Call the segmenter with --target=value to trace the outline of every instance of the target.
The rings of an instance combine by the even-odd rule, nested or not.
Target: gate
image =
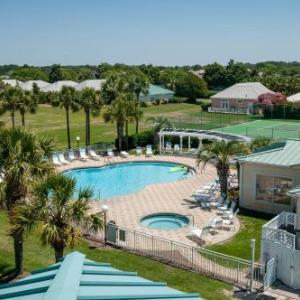
[[[271,286],[276,279],[276,274],[277,264],[276,257],[274,257],[268,261],[265,266],[264,284],[264,290],[265,290]]]

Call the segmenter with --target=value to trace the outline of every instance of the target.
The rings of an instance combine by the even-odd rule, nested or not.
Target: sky
[[[64,65],[97,64],[105,62],[112,63],[170,65],[187,65],[198,64],[202,65],[215,62],[226,64],[231,58],[237,61],[253,63],[268,60],[300,61],[300,0],[0,0],[0,64],[10,64],[49,65],[55,63]]]

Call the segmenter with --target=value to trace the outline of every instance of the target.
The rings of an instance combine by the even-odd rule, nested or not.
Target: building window
[[[276,204],[289,205],[291,204],[291,198],[286,194],[292,187],[292,180],[288,178],[280,177],[265,175],[256,175],[256,200],[258,201],[271,202]]]
[[[229,101],[224,99],[221,101],[221,105],[222,109],[229,109]]]

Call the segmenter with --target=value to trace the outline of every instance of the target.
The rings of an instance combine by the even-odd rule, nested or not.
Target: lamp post
[[[108,206],[104,204],[101,208],[104,215],[104,240],[106,244],[107,238],[107,215],[109,208]]]
[[[80,140],[80,136],[77,136],[76,139],[77,144],[77,148],[79,148]]]
[[[254,291],[253,290],[254,273],[254,269],[255,255],[255,239],[251,239],[251,246],[250,244],[251,250],[251,269],[250,286],[250,292]]]

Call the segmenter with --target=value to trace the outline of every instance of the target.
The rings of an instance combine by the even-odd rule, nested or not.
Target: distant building
[[[297,93],[288,97],[287,96],[287,101],[292,102],[296,102],[300,101],[300,92],[298,93]]]
[[[168,89],[155,85],[150,84],[148,92],[148,94],[141,94],[140,99],[140,101],[144,102],[148,102],[158,100],[164,100],[168,101],[170,99],[174,96],[174,92]]]
[[[238,83],[210,97],[212,102],[210,110],[212,112],[237,113],[251,114],[253,111],[253,105],[258,99],[261,94],[268,93],[274,93],[262,84],[258,82],[246,82],[244,83]]]

